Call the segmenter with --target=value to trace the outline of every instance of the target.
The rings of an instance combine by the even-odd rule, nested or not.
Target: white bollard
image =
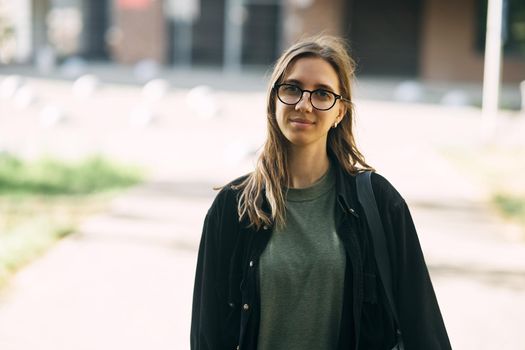
[[[21,110],[28,108],[36,100],[34,91],[30,86],[26,85],[24,85],[16,91],[14,98],[14,102],[16,107]]]
[[[74,56],[66,59],[62,65],[61,64],[60,70],[62,75],[68,78],[77,78],[84,74],[87,68],[87,64],[85,60],[79,57]]]
[[[415,102],[422,101],[423,97],[423,85],[415,81],[405,81],[397,85],[394,92],[394,100],[402,102]]]
[[[186,101],[187,105],[194,114],[199,118],[203,120],[209,120],[217,116],[219,111],[218,103],[214,92],[212,88],[208,86],[198,86],[194,88],[189,91],[186,97]]]
[[[468,95],[465,91],[461,90],[452,90],[448,92],[441,98],[440,102],[442,105],[451,106],[469,106],[470,104],[470,100]]]
[[[39,115],[39,121],[41,126],[45,128],[51,128],[59,123],[63,122],[65,118],[65,114],[60,108],[54,105],[46,105],[41,111]]]
[[[23,79],[19,76],[15,75],[11,75],[3,79],[0,84],[0,98],[8,100],[12,98],[15,94],[17,90],[21,87],[23,83]]]
[[[141,94],[143,99],[146,103],[153,104],[158,102],[167,95],[169,88],[169,81],[162,79],[154,79],[145,84],[142,89]]]
[[[142,83],[146,82],[155,78],[159,75],[160,69],[160,65],[155,60],[149,59],[145,59],[138,62],[134,67],[134,76],[136,80]]]
[[[80,77],[73,83],[72,90],[74,97],[80,99],[87,99],[92,96],[100,84],[100,80],[94,75],[88,74]]]

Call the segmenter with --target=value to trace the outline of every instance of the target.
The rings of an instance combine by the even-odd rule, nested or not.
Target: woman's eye
[[[330,98],[331,94],[328,91],[324,90],[317,90],[313,93],[319,98],[326,99]]]
[[[285,85],[284,87],[284,91],[288,93],[295,93],[299,91],[298,87],[291,85]]]

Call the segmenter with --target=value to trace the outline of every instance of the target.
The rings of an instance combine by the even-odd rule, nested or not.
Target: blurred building
[[[17,0],[13,10],[20,15],[14,16],[18,46],[16,61],[32,60],[40,49],[51,45],[59,57],[75,55],[91,59],[113,60],[120,63],[131,64],[146,58],[165,64],[182,66],[199,65],[223,67],[233,70],[248,66],[266,66],[272,62],[283,48],[303,36],[320,33],[338,34],[348,38],[361,75],[408,77],[434,81],[482,81],[483,58],[487,0],[224,0]],[[504,30],[505,40],[502,76],[505,82],[525,81],[525,0],[506,0]]]

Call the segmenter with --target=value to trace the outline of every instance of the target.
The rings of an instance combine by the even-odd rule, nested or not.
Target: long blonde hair
[[[276,104],[276,97],[273,86],[284,78],[291,63],[302,57],[319,57],[329,62],[339,76],[340,93],[347,101],[340,101],[346,105],[346,113],[337,128],[330,128],[327,140],[327,148],[335,157],[340,165],[347,173],[354,174],[364,169],[372,169],[365,161],[364,157],[356,147],[353,132],[354,113],[352,101],[351,86],[351,80],[354,76],[355,63],[348,53],[347,45],[343,39],[331,36],[318,36],[300,41],[286,50],[277,61],[272,73],[267,92],[267,137],[263,149],[258,158],[254,171],[247,176],[245,180],[236,186],[240,191],[238,202],[238,208],[239,220],[247,219],[250,225],[259,230],[262,226],[283,225],[285,221],[285,198],[284,189],[289,186],[290,179],[287,164],[287,140],[280,130],[275,116]],[[266,199],[269,208],[262,208]]]

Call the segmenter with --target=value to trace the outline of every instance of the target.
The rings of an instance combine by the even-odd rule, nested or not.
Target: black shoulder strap
[[[390,267],[390,256],[387,247],[385,233],[376,202],[371,182],[371,171],[366,171],[357,175],[357,191],[358,199],[364,209],[366,218],[370,229],[374,248],[374,253],[379,273],[388,303],[395,321],[397,329],[398,343],[394,349],[404,350],[404,346],[402,340],[401,333],[399,329],[399,321],[394,301],[393,294],[392,279]]]

